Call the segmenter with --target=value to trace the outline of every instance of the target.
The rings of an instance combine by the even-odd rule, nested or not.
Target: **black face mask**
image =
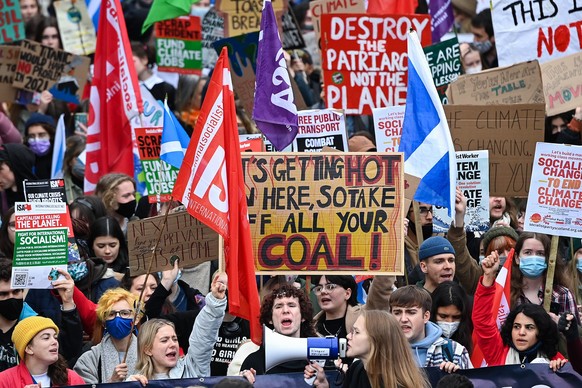
[[[120,204],[118,204],[118,208],[115,212],[126,218],[130,218],[135,214],[136,206],[136,200],[132,200],[132,201],[126,203]]]
[[[429,224],[423,225],[421,228],[423,236],[423,240],[425,240],[433,236],[433,225],[434,224],[430,223]],[[411,221],[409,221],[408,229],[410,230],[414,233],[416,233],[416,230],[415,223]]]
[[[10,299],[0,300],[0,314],[5,318],[10,321],[15,320],[19,318],[23,308],[23,299],[9,298]]]

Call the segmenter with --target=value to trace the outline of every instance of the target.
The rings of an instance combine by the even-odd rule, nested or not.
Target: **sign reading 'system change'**
[[[402,154],[394,153],[258,153],[254,155],[243,154],[242,159],[256,270],[264,273],[279,272],[323,273],[328,271],[350,274],[369,272],[392,274],[403,274],[403,215],[404,187]]]

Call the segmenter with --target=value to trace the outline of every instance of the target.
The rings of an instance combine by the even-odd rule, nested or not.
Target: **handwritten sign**
[[[336,111],[328,109],[316,110],[298,111],[298,120],[299,124],[298,133],[293,142],[293,150],[299,152],[321,152],[325,146],[342,151],[348,151],[347,136],[345,125],[345,117],[341,111]]]
[[[537,59],[542,63],[549,60],[576,53],[582,50],[582,5],[579,0],[542,1],[534,2],[519,0],[499,0],[492,2],[492,17],[495,36],[496,48],[500,66],[505,66],[524,61]]]
[[[402,105],[406,103],[407,63],[407,33],[412,28],[417,31],[423,45],[430,44],[431,36],[430,19],[428,15],[372,16],[365,14],[324,14],[321,19],[322,35],[321,44],[323,55],[324,83],[327,107],[337,109],[343,109],[346,114],[372,114],[372,109],[387,106]]]
[[[541,68],[546,105],[546,114],[550,116],[571,110],[582,105],[582,52],[546,62],[540,65]]]
[[[403,272],[403,162],[401,154],[359,153],[346,154],[332,152],[315,154],[303,153],[260,153],[253,155],[243,154],[243,168],[256,269],[264,273],[283,271],[301,273],[324,273],[328,271],[347,274],[376,272],[397,274]]]
[[[10,101],[14,100],[17,90],[12,85],[18,62],[20,49],[18,46],[0,46],[0,93],[5,101]]]
[[[216,10],[220,12],[224,19],[224,25],[225,37],[231,37],[261,30],[260,29],[260,23],[263,5],[261,0],[216,0],[215,6]],[[272,0],[273,10],[277,19],[280,20],[283,13],[288,7],[288,0]]]
[[[503,68],[497,68],[488,70],[475,74],[461,76],[449,85],[449,104],[487,105],[496,104],[515,104],[544,103],[544,95],[541,71],[537,61],[530,61]]]
[[[218,59],[218,55],[213,47],[213,43],[224,38],[224,20],[213,6],[205,15],[202,21],[202,46],[203,68],[213,68]]]
[[[373,114],[375,133],[376,145],[378,152],[398,152],[402,130],[405,111],[405,106],[391,106],[389,107],[373,109]]]
[[[202,64],[202,35],[200,18],[195,16],[186,16],[155,23],[155,34],[156,58],[159,70],[184,74],[201,74]]]
[[[448,103],[446,92],[448,85],[457,79],[461,71],[461,63],[458,39],[456,37],[427,47],[423,49],[429,65],[436,88],[442,103],[444,104]]]
[[[218,234],[184,211],[176,213],[169,214],[167,218],[167,225],[164,229],[158,248],[157,256],[152,265],[152,271],[161,271],[171,268],[169,261],[174,254],[180,258],[180,266],[186,268],[193,267],[201,263],[218,258]],[[153,250],[162,228],[164,216],[158,216],[129,222],[127,232],[130,272],[134,276],[146,273],[153,256]]]
[[[524,197],[528,194],[533,158],[535,151],[535,143],[543,140],[545,125],[545,112],[543,104],[474,106],[466,105],[444,105],[445,111],[456,151],[464,151],[489,150],[490,196],[509,196]]]
[[[22,19],[20,4],[18,1],[12,0],[0,0],[0,44],[20,40],[25,38],[25,34],[24,23]]]
[[[366,12],[365,2],[358,0],[343,0],[339,1],[335,0],[314,0],[310,2],[310,9],[312,16],[312,22],[316,39],[316,42],[319,42],[321,34],[321,16],[324,14],[339,14],[337,13],[345,14],[349,13],[354,14],[362,14]]]
[[[288,8],[286,12],[282,14],[281,22],[282,30],[281,41],[283,49],[287,50],[292,49],[296,49],[305,48],[305,43],[301,31],[300,27],[291,8]]]
[[[60,0],[53,3],[55,8],[57,21],[59,28],[62,45],[64,50],[71,53],[79,55],[87,55],[95,52],[96,44],[96,34],[94,25],[89,15],[86,2],[74,0]]]
[[[573,147],[561,144],[537,143],[525,218],[524,230],[534,232],[578,238],[582,233],[582,147]]]

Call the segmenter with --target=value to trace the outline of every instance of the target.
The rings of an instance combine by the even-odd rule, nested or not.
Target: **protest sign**
[[[18,1],[10,0],[0,0],[0,44],[25,39],[25,32],[24,23],[22,18],[20,4]]]
[[[196,16],[185,16],[155,23],[155,32],[156,62],[160,71],[173,72],[184,74],[201,74],[202,64],[202,35],[200,18]]]
[[[50,90],[54,97],[68,102],[79,103],[89,70],[90,58],[76,55],[60,50],[45,46],[33,41],[24,40],[21,41],[19,58],[13,83],[14,87],[28,91],[40,93],[45,90]]]
[[[265,143],[262,135],[258,134],[246,135],[248,134],[239,134],[240,150],[242,152],[265,152]]]
[[[215,5],[216,10],[224,17],[224,25],[225,37],[232,37],[260,30],[260,24],[262,9],[262,1],[250,0],[216,0]],[[273,10],[276,16],[277,20],[281,20],[282,13],[288,8],[288,0],[272,0]]]
[[[449,85],[448,96],[449,94],[449,104],[464,104],[475,105],[544,103],[544,93],[540,68],[537,61],[531,61],[517,64],[510,67],[490,69],[473,75],[463,75]]]
[[[406,104],[407,65],[407,33],[412,28],[417,31],[423,45],[430,45],[431,38],[430,17],[426,15],[374,16],[365,14],[323,14],[321,20],[322,35],[321,44],[323,57],[324,82],[327,108],[343,109],[346,114],[360,114],[371,115],[373,108]]]
[[[139,156],[145,179],[149,203],[166,202],[171,200],[173,187],[177,177],[179,169],[161,160],[160,159],[161,138],[163,130],[161,127],[155,128],[148,128],[140,127],[135,129],[136,142],[138,150]]]
[[[16,71],[20,50],[18,46],[0,46],[0,94],[5,101],[11,101],[15,99],[16,95],[16,90],[12,85]]]
[[[314,0],[310,2],[310,7],[313,27],[315,32],[316,42],[319,42],[321,34],[321,16],[324,14],[336,14],[340,13],[345,14],[362,14],[366,12],[365,2],[359,0]]]
[[[297,49],[304,48],[305,44],[300,27],[291,8],[289,7],[286,12],[283,13],[281,21],[282,29],[281,41],[283,49],[287,50],[292,49]]]
[[[65,51],[78,55],[88,55],[95,52],[96,44],[96,34],[93,22],[88,12],[86,3],[82,1],[72,0],[62,0],[53,2],[55,9],[57,22],[58,24],[62,46]]]
[[[331,270],[334,274],[382,273],[401,274],[403,270],[403,165],[402,154],[381,153],[332,153],[258,153],[254,155],[242,154],[249,218],[256,269],[262,273],[288,272],[293,273],[324,273]]]
[[[225,37],[224,32],[224,20],[213,6],[205,15],[202,21],[202,48],[203,68],[213,68],[219,56],[213,47],[213,43]]]
[[[162,235],[158,247],[156,257],[152,265],[152,271],[163,271],[172,267],[169,261],[174,254],[180,258],[180,267],[187,268],[193,267],[201,263],[218,258],[218,234],[195,218],[190,215],[185,211],[167,215],[167,226],[162,229],[165,216],[158,216],[129,222],[127,232],[130,273],[134,276],[146,273],[154,254],[152,254],[161,231]]]
[[[375,132],[376,146],[378,152],[398,152],[400,141],[405,110],[405,105],[399,106],[392,106],[381,108],[373,108],[373,116]]]
[[[481,231],[485,231],[489,229],[489,163],[487,150],[480,151],[470,151],[456,152],[457,179],[457,186],[463,193],[467,201],[467,207],[464,222],[466,231],[470,232]],[[433,216],[433,231],[436,233],[446,233],[453,220],[448,214],[448,210],[443,207],[435,206]]]
[[[325,146],[333,148],[342,151],[348,152],[347,136],[345,125],[345,117],[341,111],[336,111],[329,109],[298,111],[298,117],[299,129],[296,137],[293,142],[293,150],[297,152],[321,152]]]
[[[534,232],[578,238],[582,235],[582,147],[577,147],[560,144],[543,143],[539,142],[536,147],[530,187],[525,218],[524,230]]]
[[[524,197],[528,195],[531,172],[536,142],[543,141],[545,126],[544,104],[515,104],[508,105],[473,106],[469,105],[444,105],[445,110],[452,138],[456,151],[466,151],[489,150],[490,196],[509,196]]]
[[[11,288],[51,288],[51,281],[56,280],[56,276],[52,277],[52,273],[55,268],[66,270],[68,259],[68,241],[67,237],[68,231],[66,221],[67,209],[66,202],[16,202],[15,207],[15,238]]]
[[[546,105],[546,114],[550,116],[571,110],[582,105],[582,50],[578,53],[550,61],[544,63],[540,65],[542,76]]]
[[[548,60],[579,52],[582,48],[582,5],[578,0],[546,1],[532,2],[509,0],[500,0],[492,2],[492,12],[493,28],[495,32],[495,45],[500,66],[505,66],[524,61],[537,59],[542,63]]]
[[[458,39],[456,37],[430,46],[424,48],[425,55],[427,59],[436,88],[442,103],[444,104],[448,103],[446,93],[447,88],[449,84],[457,79],[461,71],[461,63]]]

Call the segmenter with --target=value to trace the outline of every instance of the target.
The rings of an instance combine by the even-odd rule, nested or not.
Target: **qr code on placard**
[[[13,277],[13,285],[14,287],[18,287],[20,286],[25,287],[27,284],[28,278],[28,274],[26,273],[15,273]]]

